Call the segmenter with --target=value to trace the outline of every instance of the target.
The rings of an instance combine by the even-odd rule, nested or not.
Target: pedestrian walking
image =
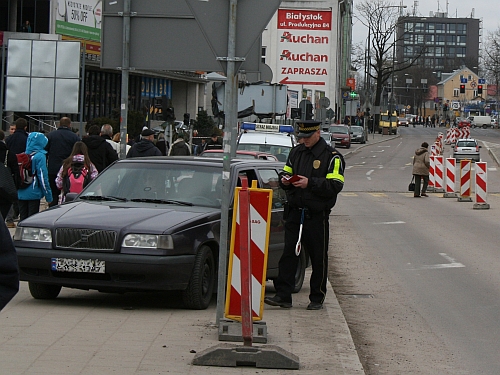
[[[97,169],[99,173],[118,159],[118,155],[110,144],[105,139],[101,137],[101,133],[100,129],[98,125],[92,125],[88,130],[88,135],[82,138],[82,142],[85,143],[88,149],[88,154],[92,163],[94,164]]]
[[[113,129],[111,125],[109,124],[104,124],[101,128],[100,136],[106,140],[106,141],[112,146],[113,150],[117,153],[118,159],[120,155],[120,146],[118,142],[113,141]]]
[[[178,135],[176,140],[172,145],[172,146],[169,151],[169,156],[187,156],[191,155],[191,152],[189,147],[184,140],[183,136],[182,135]]]
[[[48,143],[46,148],[48,160],[48,173],[50,184],[50,188],[52,192],[53,196],[52,202],[48,205],[50,207],[58,204],[60,191],[57,187],[55,182],[59,170],[64,160],[71,154],[74,144],[80,140],[80,137],[71,130],[71,120],[67,117],[62,117],[59,122],[59,125],[56,131],[52,131],[47,135]]]
[[[9,153],[11,153],[14,155],[25,152],[28,135],[27,130],[28,125],[26,120],[23,118],[19,118],[14,122],[15,128],[14,132],[10,134],[5,141]],[[19,215],[19,209],[18,202],[14,200],[5,220],[6,224],[8,228],[15,228],[16,226],[14,221],[18,219]]]
[[[152,129],[147,128],[141,131],[141,140],[133,144],[126,157],[129,158],[139,157],[156,156],[162,156],[161,151],[157,148],[153,142],[155,133]]]
[[[50,204],[53,198],[49,181],[46,156],[47,153],[46,148],[48,141],[47,137],[43,134],[38,132],[31,132],[28,137],[26,149],[26,154],[33,154],[31,160],[33,175],[33,180],[29,186],[18,190],[18,200],[21,221],[34,214],[39,212],[41,198],[45,197],[46,202]]]
[[[118,132],[113,136],[112,140],[118,144],[119,148],[121,148],[121,137],[120,132]],[[127,143],[126,144],[126,150],[125,155],[127,154],[131,147],[132,146]],[[121,151],[118,152],[118,157],[121,158]],[[127,136],[128,138],[128,135]]]
[[[11,299],[15,296],[19,289],[19,272],[16,251],[12,239],[12,237],[3,220],[0,224],[0,311],[4,308]]]
[[[215,133],[211,135],[211,139],[207,142],[205,149],[207,150],[214,149],[222,149],[222,143],[219,139],[217,135]]]
[[[308,310],[318,310],[322,308],[327,290],[329,228],[329,215],[336,202],[338,193],[343,189],[345,163],[341,154],[334,148],[327,144],[320,134],[320,121],[307,120],[298,123],[299,129],[299,137],[303,137],[303,143],[293,148],[290,152],[281,176],[280,185],[286,192],[287,200],[284,216],[285,222],[285,241],[284,250],[279,263],[279,277],[273,282],[277,294],[273,297],[266,297],[264,301],[266,304],[288,308],[292,307],[292,295],[295,285],[295,276],[299,261],[299,255],[303,244],[309,255],[312,267]]]
[[[56,186],[61,192],[58,204],[64,203],[66,195],[71,192],[74,193],[80,193],[91,181],[97,177],[98,171],[94,164],[91,161],[89,156],[87,146],[82,142],[80,141],[75,143],[72,152],[68,158],[64,160],[62,165],[57,175],[56,182]]]
[[[156,147],[160,150],[163,156],[165,156],[168,154],[169,148],[168,141],[166,141],[165,136],[163,133],[159,133],[158,138],[156,143]]]
[[[423,142],[420,148],[417,149],[413,158],[413,168],[412,173],[415,178],[415,186],[414,197],[429,197],[426,193],[427,188],[429,180],[429,175],[430,161],[428,149],[429,146],[427,142]],[[420,187],[423,179],[423,184],[422,188]]]

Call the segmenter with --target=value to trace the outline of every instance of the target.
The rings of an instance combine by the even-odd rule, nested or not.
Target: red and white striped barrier
[[[272,197],[272,190],[266,189],[248,188],[249,196],[249,207],[240,209],[239,194],[243,187],[237,189],[235,196],[235,207],[233,217],[229,263],[227,294],[225,310],[225,316],[230,319],[242,321],[242,302],[245,303],[245,297],[242,293],[247,286],[243,286],[242,271],[241,267],[243,263],[243,249],[248,247],[246,240],[245,228],[240,227],[240,223],[250,222],[249,232],[250,236],[249,240],[251,260],[250,292],[251,296],[251,320],[261,320],[263,313],[263,301],[265,292],[266,272],[267,266],[268,236],[270,228]],[[247,218],[241,217],[246,212]]]
[[[433,146],[431,146],[431,150],[430,161],[429,174],[428,191],[434,191],[434,182],[435,176],[434,178],[435,168],[435,159],[434,161],[435,156],[432,151],[433,151]]]
[[[445,179],[446,185],[445,192],[442,197],[449,198],[456,198],[457,196],[456,191],[455,193],[456,171],[456,159],[454,158],[446,158],[446,163],[445,167],[446,175],[445,173],[446,178]]]
[[[471,195],[471,167],[472,163],[471,160],[461,160],[460,163],[460,192],[459,190],[460,195],[458,198],[458,202],[472,202]]]
[[[445,141],[444,143],[447,145],[449,145],[456,142],[455,129],[457,128],[450,128],[448,129],[447,129]]]
[[[474,209],[489,209],[490,207],[487,201],[487,162],[475,162],[475,190],[476,202],[473,206]]]
[[[444,192],[443,185],[444,176],[443,163],[443,156],[434,156],[434,191],[437,192]]]

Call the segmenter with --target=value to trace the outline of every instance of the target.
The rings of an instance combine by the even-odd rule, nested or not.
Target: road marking
[[[400,224],[404,224],[407,222],[401,221],[394,221],[392,222],[382,222],[374,223],[374,225],[387,225]]]
[[[381,153],[385,151],[386,150],[372,151],[374,150],[370,151],[370,152],[375,153]]]
[[[384,193],[371,193],[369,194],[375,197],[384,197],[388,196]]]
[[[374,170],[371,170],[367,172],[366,175],[368,180],[371,180],[371,177],[370,176],[373,171],[374,173]]]
[[[495,167],[489,167],[488,170],[491,171],[497,171],[497,168]]]
[[[392,147],[389,145],[382,145],[384,146],[380,145],[378,146],[376,146],[380,148],[385,147]]]
[[[347,196],[345,197],[352,196],[358,196],[358,194],[354,193],[347,192],[343,193],[344,192],[340,193],[342,196]]]
[[[438,269],[457,268],[462,268],[466,266],[458,262],[453,258],[449,256],[445,253],[438,253],[450,263],[439,264],[433,265],[428,265],[420,267],[420,269]]]
[[[351,166],[347,166],[345,169],[347,170],[353,167]]]

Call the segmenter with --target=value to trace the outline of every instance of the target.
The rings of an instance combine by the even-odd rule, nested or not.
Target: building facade
[[[433,69],[440,79],[442,72],[450,72],[465,65],[477,70],[479,59],[481,30],[482,26],[480,19],[468,18],[449,18],[447,13],[431,12],[429,17],[406,16],[398,18],[397,37],[397,49],[396,54],[398,62],[411,61],[417,58],[417,64],[422,67]]]

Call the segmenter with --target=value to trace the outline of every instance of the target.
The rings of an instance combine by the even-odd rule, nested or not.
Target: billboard
[[[102,0],[57,0],[56,25],[56,33],[63,35],[100,42],[101,38],[102,4]]]
[[[328,87],[331,62],[330,50],[331,46],[332,14],[331,10],[284,9],[279,9],[277,18],[279,35],[278,44],[279,55],[277,68],[277,81],[282,84],[295,85],[319,86],[321,88]]]

